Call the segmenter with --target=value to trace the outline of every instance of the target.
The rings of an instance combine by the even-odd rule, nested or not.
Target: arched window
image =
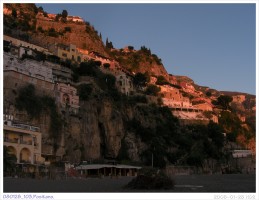
[[[23,148],[20,152],[20,162],[29,163],[31,163],[32,159],[31,161],[31,153],[29,149],[27,148]]]
[[[62,99],[63,103],[69,104],[70,103],[70,99],[68,94],[64,94],[63,97],[63,101]]]

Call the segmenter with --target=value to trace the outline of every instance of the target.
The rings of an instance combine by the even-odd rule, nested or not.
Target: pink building
[[[72,113],[77,114],[80,106],[79,105],[79,96],[77,96],[77,89],[72,86],[69,84],[61,83],[57,83],[55,86],[55,92],[56,100],[59,106],[63,109],[69,108],[69,111],[74,112]]]

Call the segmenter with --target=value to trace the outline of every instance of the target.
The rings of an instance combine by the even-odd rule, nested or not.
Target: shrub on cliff
[[[79,96],[80,100],[88,100],[88,99],[92,92],[93,88],[93,86],[89,84],[84,84],[80,85],[78,89],[79,93]]]
[[[151,84],[149,85],[148,86],[146,89],[145,93],[148,95],[150,95],[157,96],[161,89],[155,85]]]

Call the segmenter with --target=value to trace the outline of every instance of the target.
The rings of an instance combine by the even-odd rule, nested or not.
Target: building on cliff
[[[84,22],[84,21],[81,17],[77,16],[67,16],[67,21],[78,22]]]
[[[129,95],[134,91],[133,83],[132,78],[125,73],[123,72],[121,72],[116,75],[116,86],[119,91],[124,94]]]
[[[24,163],[25,164],[44,164],[45,159],[41,156],[41,142],[42,136],[39,127],[34,126],[23,123],[22,122],[14,121],[12,116],[8,115],[4,115],[3,120],[4,118],[4,133],[3,131],[4,139],[4,144],[8,149],[10,153],[15,155],[17,159],[17,163],[20,164]]]
[[[55,82],[70,83],[71,85],[72,81],[72,70],[68,68],[64,67],[59,64],[53,63],[46,61],[45,60],[44,65],[50,69],[52,69],[53,81]]]
[[[65,60],[69,59],[75,62],[79,62],[83,61],[83,55],[77,50],[76,45],[71,44],[67,45],[63,44],[56,44],[54,49],[54,55],[55,55],[59,57],[63,60]]]
[[[51,55],[52,53],[47,49],[31,43],[21,40],[5,35],[4,36],[4,41],[6,41],[10,42],[12,46],[19,47],[24,47],[28,49],[35,50],[39,52],[41,52],[47,55]]]
[[[4,68],[4,95],[7,95],[8,97],[13,96],[13,94],[14,90],[19,89],[19,88],[29,84],[33,84],[34,85],[42,91],[42,94],[53,96],[54,85],[52,73],[52,69],[47,68],[43,63],[28,59],[24,60],[23,61],[14,56],[9,53],[4,53]],[[7,94],[10,93],[9,95]]]
[[[72,113],[77,114],[80,106],[79,105],[79,97],[77,94],[77,89],[69,84],[59,83],[58,82],[55,86],[55,93],[56,101],[59,106],[61,109],[66,111],[67,109]]]

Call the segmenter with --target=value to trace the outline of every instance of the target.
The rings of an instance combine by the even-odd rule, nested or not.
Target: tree
[[[208,97],[212,97],[210,96],[212,95],[210,91],[208,91],[207,93],[206,91],[206,96]]]
[[[80,75],[85,76],[83,75],[91,76],[95,77],[97,74],[97,69],[96,65],[94,61],[91,61],[87,62],[81,62],[79,68],[79,70],[78,71]]]
[[[110,40],[110,43],[107,37],[106,42],[106,47],[110,49],[114,48],[112,42]]]
[[[128,49],[131,51],[135,50],[134,49],[134,47],[132,46],[128,46]]]
[[[63,10],[61,15],[63,19],[66,19],[68,15],[68,14],[67,10]]]
[[[136,87],[141,88],[145,87],[149,81],[149,77],[147,73],[143,74],[139,72],[139,73],[136,74],[133,79],[133,82]]]
[[[144,54],[151,55],[151,50],[144,46],[141,46],[141,49],[140,49]]]
[[[109,63],[105,63],[103,64],[104,68],[108,69],[109,67],[110,69],[110,64]]]
[[[52,37],[58,37],[58,33],[56,32],[54,28],[50,28],[48,31],[48,35]]]
[[[19,110],[26,110],[30,117],[37,117],[39,116],[41,111],[42,111],[42,104],[41,100],[36,94],[36,90],[34,85],[30,84],[25,87],[20,89],[18,97],[15,100],[15,107]]]
[[[17,13],[16,9],[12,9],[12,16],[15,18],[17,18]]]
[[[165,76],[161,76],[161,75],[157,77],[157,79],[156,84],[159,85],[164,85],[169,84],[167,80],[163,77]]]
[[[43,12],[43,7],[41,5],[38,9],[39,12]]]
[[[55,18],[55,21],[59,21],[60,17],[62,17],[62,15],[61,14],[57,14]]]
[[[227,110],[231,109],[230,108],[230,103],[232,102],[233,98],[231,96],[225,95],[221,95],[217,98],[217,102],[216,102],[218,106],[222,107],[222,109]]]
[[[91,94],[93,89],[92,85],[87,84],[83,84],[79,86],[79,96],[80,100],[86,100],[88,99],[90,94]]]
[[[148,85],[148,86],[145,92],[148,96],[149,95],[157,96],[157,95],[160,91],[161,89],[155,85],[152,84]]]
[[[210,123],[208,125],[208,130],[209,136],[212,140],[215,145],[216,145],[218,149],[221,149],[223,147],[224,143],[224,139],[223,130],[218,124],[214,123],[211,120]]]
[[[43,63],[46,59],[46,54],[45,54],[42,52],[36,51],[36,54],[35,59],[38,61],[43,61]]]
[[[71,27],[65,27],[64,30],[66,32],[71,32]]]

